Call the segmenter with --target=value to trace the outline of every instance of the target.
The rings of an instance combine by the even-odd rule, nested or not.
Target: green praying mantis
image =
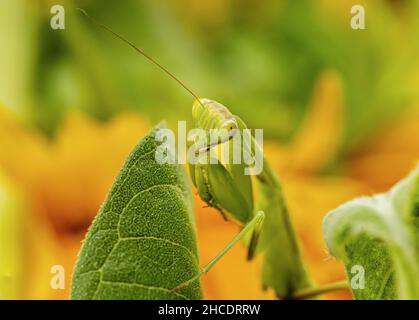
[[[235,163],[231,161],[223,161],[222,157],[218,158],[211,153],[212,150],[222,146],[231,151],[233,142],[237,136],[241,137],[241,145],[252,155],[262,151],[262,147],[251,135],[245,139],[243,133],[247,127],[243,120],[229,111],[227,107],[213,100],[200,98],[181,81],[162,65],[149,55],[132,43],[106,26],[92,18],[82,9],[78,9],[93,22],[130,46],[182,86],[195,100],[192,108],[193,126],[207,131],[214,130],[220,130],[215,142],[208,133],[204,147],[196,150],[198,157],[210,157],[212,161],[206,162],[202,161],[189,165],[191,179],[196,188],[201,199],[219,211],[225,219],[234,221],[242,226],[241,230],[221,252],[202,269],[201,275],[207,273],[215,263],[221,259],[238,241],[245,240],[248,247],[248,260],[253,259],[257,253],[263,251],[265,255],[262,270],[262,282],[264,287],[270,287],[274,289],[278,297],[289,298],[299,289],[305,289],[311,286],[311,282],[307,274],[301,258],[299,248],[294,231],[286,210],[279,180],[263,156],[263,170],[255,176],[259,198],[256,199],[251,175],[244,174],[245,163]],[[231,160],[233,152],[229,152],[227,160]]]

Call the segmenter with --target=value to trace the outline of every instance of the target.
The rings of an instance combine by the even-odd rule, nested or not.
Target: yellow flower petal
[[[346,170],[348,175],[364,181],[371,186],[370,192],[379,192],[387,190],[394,184],[409,173],[416,165],[419,160],[419,113],[415,108],[408,111],[397,120],[393,120],[392,123],[382,128],[352,155],[346,164]]]
[[[0,299],[17,299],[21,298],[23,293],[24,255],[22,250],[24,243],[24,232],[23,223],[26,211],[24,207],[24,203],[22,195],[6,176],[0,170],[0,262]]]
[[[289,146],[287,158],[290,168],[301,171],[310,172],[315,172],[321,169],[333,160],[340,145],[342,136],[343,124],[343,94],[342,83],[339,75],[331,71],[327,71],[322,74],[319,79],[310,105],[301,125],[299,130],[293,138]]]

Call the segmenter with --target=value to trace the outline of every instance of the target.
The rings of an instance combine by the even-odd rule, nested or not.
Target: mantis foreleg
[[[207,273],[216,262],[222,258],[231,248],[247,234],[252,231],[260,231],[262,225],[265,218],[265,215],[263,211],[259,211],[248,224],[246,224],[244,228],[221,250],[219,254],[208,263],[202,270],[203,274]],[[260,232],[256,232],[257,234]],[[252,239],[253,241],[253,236]]]
[[[195,281],[202,276],[207,273],[233,246],[250,232],[257,230],[260,230],[262,225],[265,218],[265,215],[263,211],[258,211],[251,221],[245,225],[243,229],[218,253],[209,263],[202,268],[200,273],[189,280],[179,285],[172,289],[172,291],[176,291],[188,285],[192,282]]]

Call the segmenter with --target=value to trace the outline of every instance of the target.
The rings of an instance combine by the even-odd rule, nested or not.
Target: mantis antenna
[[[148,60],[159,68],[178,83],[200,103],[204,107],[205,107],[200,100],[196,94],[190,89],[179,79],[172,73],[157,61],[145,52],[130,41],[126,39],[122,36],[111,29],[107,26],[98,21],[89,15],[85,10],[80,8],[75,8],[82,13],[91,21],[98,26],[104,29],[112,34],[123,42],[127,44]]]

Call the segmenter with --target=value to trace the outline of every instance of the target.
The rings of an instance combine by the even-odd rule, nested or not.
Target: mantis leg
[[[254,255],[250,251],[253,246],[253,252],[256,247],[257,239],[259,234],[265,217],[264,211],[259,211],[253,218],[225,247],[221,250],[219,254],[208,263],[202,270],[202,274],[206,274],[229,250],[240,240],[247,234],[252,231],[254,231],[249,248],[249,256],[250,254]]]
[[[217,256],[210,261],[207,265],[202,268],[200,273],[188,280],[173,288],[172,291],[176,291],[188,285],[192,282],[195,281],[203,275],[207,273],[231,248],[247,234],[253,230],[255,233],[255,230],[260,230],[262,225],[265,218],[265,215],[263,211],[258,211],[251,221],[247,224],[245,226],[217,255]],[[253,240],[254,236],[252,236],[251,244]]]
[[[263,217],[259,223],[255,224],[250,242],[248,247],[248,251],[247,260],[252,260],[256,251],[257,246],[261,231],[262,231],[263,222],[264,220],[264,215]],[[264,213],[261,211],[260,211],[260,212]],[[255,215],[255,217],[254,220],[256,217]]]

